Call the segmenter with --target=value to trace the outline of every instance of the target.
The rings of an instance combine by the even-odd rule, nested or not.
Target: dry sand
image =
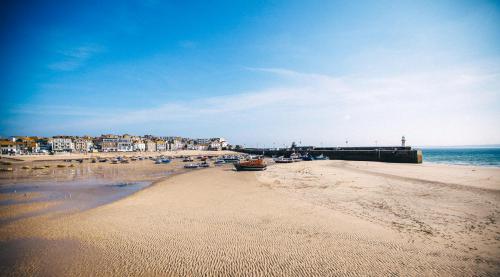
[[[500,169],[429,165],[413,165],[334,161],[319,161],[276,165],[263,172],[235,172],[229,166],[200,170],[174,176],[121,200],[86,211],[67,215],[44,215],[17,220],[0,227],[0,275],[168,275],[256,275],[260,276],[403,275],[498,275],[500,268],[500,232],[498,224],[500,217]]]

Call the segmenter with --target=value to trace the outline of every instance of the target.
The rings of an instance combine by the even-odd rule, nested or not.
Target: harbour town
[[[149,135],[139,136],[134,136],[126,134],[122,135],[113,135],[109,134],[96,137],[86,136],[56,136],[48,138],[44,137],[10,136],[12,137],[0,139],[1,154],[6,155],[60,154],[67,153],[86,153],[109,152],[155,152],[185,150],[208,150],[213,151],[230,149],[232,146],[223,138],[195,139],[176,137],[161,137]]]

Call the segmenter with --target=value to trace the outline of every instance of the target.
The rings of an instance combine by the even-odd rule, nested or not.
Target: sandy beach
[[[423,164],[397,164],[345,161],[316,161],[274,165],[262,172],[234,172],[230,166],[197,170],[158,179],[150,186],[119,200],[90,209],[69,213],[51,212],[19,219],[0,225],[0,275],[84,275],[155,275],[178,276],[222,275],[283,276],[382,275],[451,275],[456,276],[487,275],[496,276],[500,271],[500,168],[493,168]],[[17,213],[18,205],[6,205],[0,213],[0,217],[9,217]]]

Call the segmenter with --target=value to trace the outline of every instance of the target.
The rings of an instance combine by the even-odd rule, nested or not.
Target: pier
[[[237,150],[236,151],[249,154],[258,155],[262,155],[270,157],[276,156],[277,157],[281,156],[288,157],[293,153],[299,153],[303,155],[309,154],[315,157],[321,155],[325,156],[332,160],[344,160],[367,161],[375,161],[395,163],[422,163],[422,151],[419,149],[413,149],[408,146],[382,147],[309,147],[296,147],[295,149],[287,148],[282,149],[266,148],[245,148]]]

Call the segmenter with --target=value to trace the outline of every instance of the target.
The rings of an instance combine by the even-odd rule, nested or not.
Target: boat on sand
[[[267,165],[263,158],[259,158],[261,159],[255,159],[246,161],[242,161],[234,163],[234,165],[237,171],[259,171],[267,169]]]
[[[199,166],[198,164],[190,163],[191,164],[186,164],[185,163],[184,168],[191,169],[198,168]]]
[[[279,158],[274,159],[275,163],[292,163],[294,162],[292,158],[279,157]]]

